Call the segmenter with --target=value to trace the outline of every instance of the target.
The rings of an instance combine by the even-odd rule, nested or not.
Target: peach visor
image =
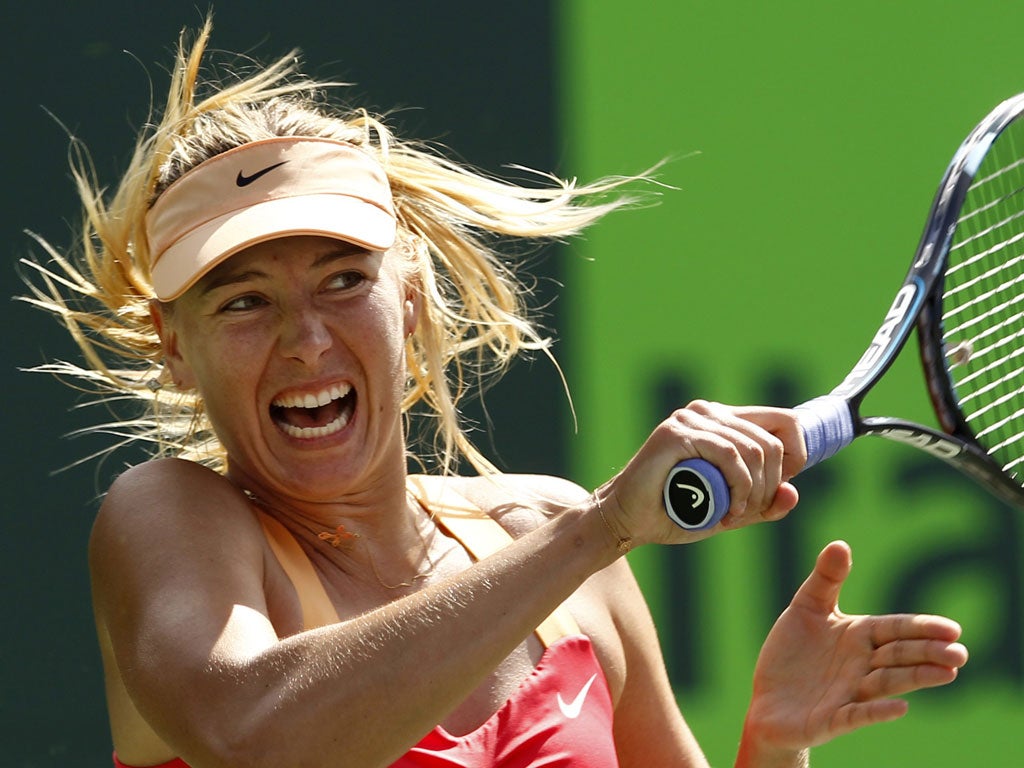
[[[247,143],[206,160],[172,183],[157,199],[145,219],[152,282],[157,298],[168,301],[179,297],[211,269],[239,251],[262,242],[289,235],[318,235],[340,239],[373,250],[387,250],[396,238],[396,219],[389,182],[381,164],[354,145],[329,139],[289,136]]]

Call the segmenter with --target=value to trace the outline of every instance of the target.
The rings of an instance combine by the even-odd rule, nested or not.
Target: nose
[[[321,314],[310,308],[289,310],[283,317],[281,325],[279,347],[282,354],[287,357],[299,360],[307,365],[312,365],[318,362],[321,357],[332,345],[332,338]]]

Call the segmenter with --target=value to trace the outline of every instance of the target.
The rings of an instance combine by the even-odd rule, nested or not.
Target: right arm
[[[675,416],[659,426],[627,467],[588,500],[569,508],[491,557],[452,578],[353,619],[279,640],[269,617],[264,580],[265,541],[245,497],[220,476],[187,461],[157,461],[126,472],[111,489],[96,522],[90,547],[97,618],[134,707],[174,751],[195,767],[334,763],[340,750],[357,766],[388,765],[442,720],[558,605],[592,575],[621,557],[594,500],[600,497],[606,516],[638,545],[650,542],[683,543],[712,535],[678,530],[661,510],[660,487],[671,466],[695,454],[716,462],[733,485],[734,509],[723,523],[734,527],[782,515],[795,503],[795,491],[781,481],[787,454],[782,441],[723,407],[721,420],[695,411]],[[784,412],[755,408],[754,417],[769,413],[788,430]]]
[[[262,535],[244,497],[219,476],[187,462],[170,461],[144,465],[126,473],[111,490],[97,520],[91,542],[91,563],[98,620],[110,639],[113,656],[133,703],[164,741],[194,767],[336,763],[340,750],[354,766],[388,765],[434,727],[556,607],[589,576],[619,556],[599,518],[585,507],[572,509],[452,579],[348,621],[279,640],[270,621],[264,592]]]

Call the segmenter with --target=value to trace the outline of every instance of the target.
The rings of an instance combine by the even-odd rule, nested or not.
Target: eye
[[[233,298],[221,306],[220,311],[229,313],[234,312],[243,312],[251,310],[266,304],[266,301],[258,295],[254,294],[247,294]]]
[[[325,287],[329,290],[350,290],[363,284],[367,278],[363,273],[355,270],[348,270],[336,273],[330,276],[325,283]]]

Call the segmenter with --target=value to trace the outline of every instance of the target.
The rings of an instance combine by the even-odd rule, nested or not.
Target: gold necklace
[[[365,545],[366,553],[371,565],[371,569],[379,585],[388,590],[393,590],[412,587],[432,574],[436,568],[436,562],[430,557],[430,546],[423,534],[421,529],[417,524],[416,529],[423,546],[428,568],[412,577],[411,581],[403,581],[396,584],[390,584],[384,581],[380,574],[376,561],[369,546]],[[317,533],[318,540],[327,542],[331,547],[343,551],[350,550],[362,536],[357,533],[348,530],[343,524],[339,524],[333,532],[325,531]],[[242,489],[246,496],[255,504],[269,510],[274,509],[257,495],[247,489]],[[410,495],[418,510],[422,508],[417,500]],[[438,531],[435,526],[434,535]]]
[[[367,554],[371,564],[371,568],[378,583],[384,588],[388,590],[394,590],[404,588],[410,588],[431,575],[434,571],[436,567],[436,563],[430,558],[429,547],[425,546],[424,552],[429,566],[426,570],[419,572],[413,576],[411,581],[403,581],[396,584],[388,584],[382,578],[377,567],[375,559],[368,546],[367,549]]]
[[[389,584],[383,580],[370,547],[365,544],[365,549],[374,575],[379,585],[386,589],[391,590],[414,587],[417,583],[429,577],[435,571],[437,563],[430,557],[430,544],[424,536],[421,529],[417,524],[416,529],[424,549],[424,553],[429,568],[414,575],[410,581],[403,581],[396,584]],[[334,532],[322,532],[317,535],[319,539],[327,542],[336,549],[347,550],[351,548],[357,540],[362,539],[361,535],[347,530],[344,525],[338,525]],[[435,526],[434,535],[438,531]]]

